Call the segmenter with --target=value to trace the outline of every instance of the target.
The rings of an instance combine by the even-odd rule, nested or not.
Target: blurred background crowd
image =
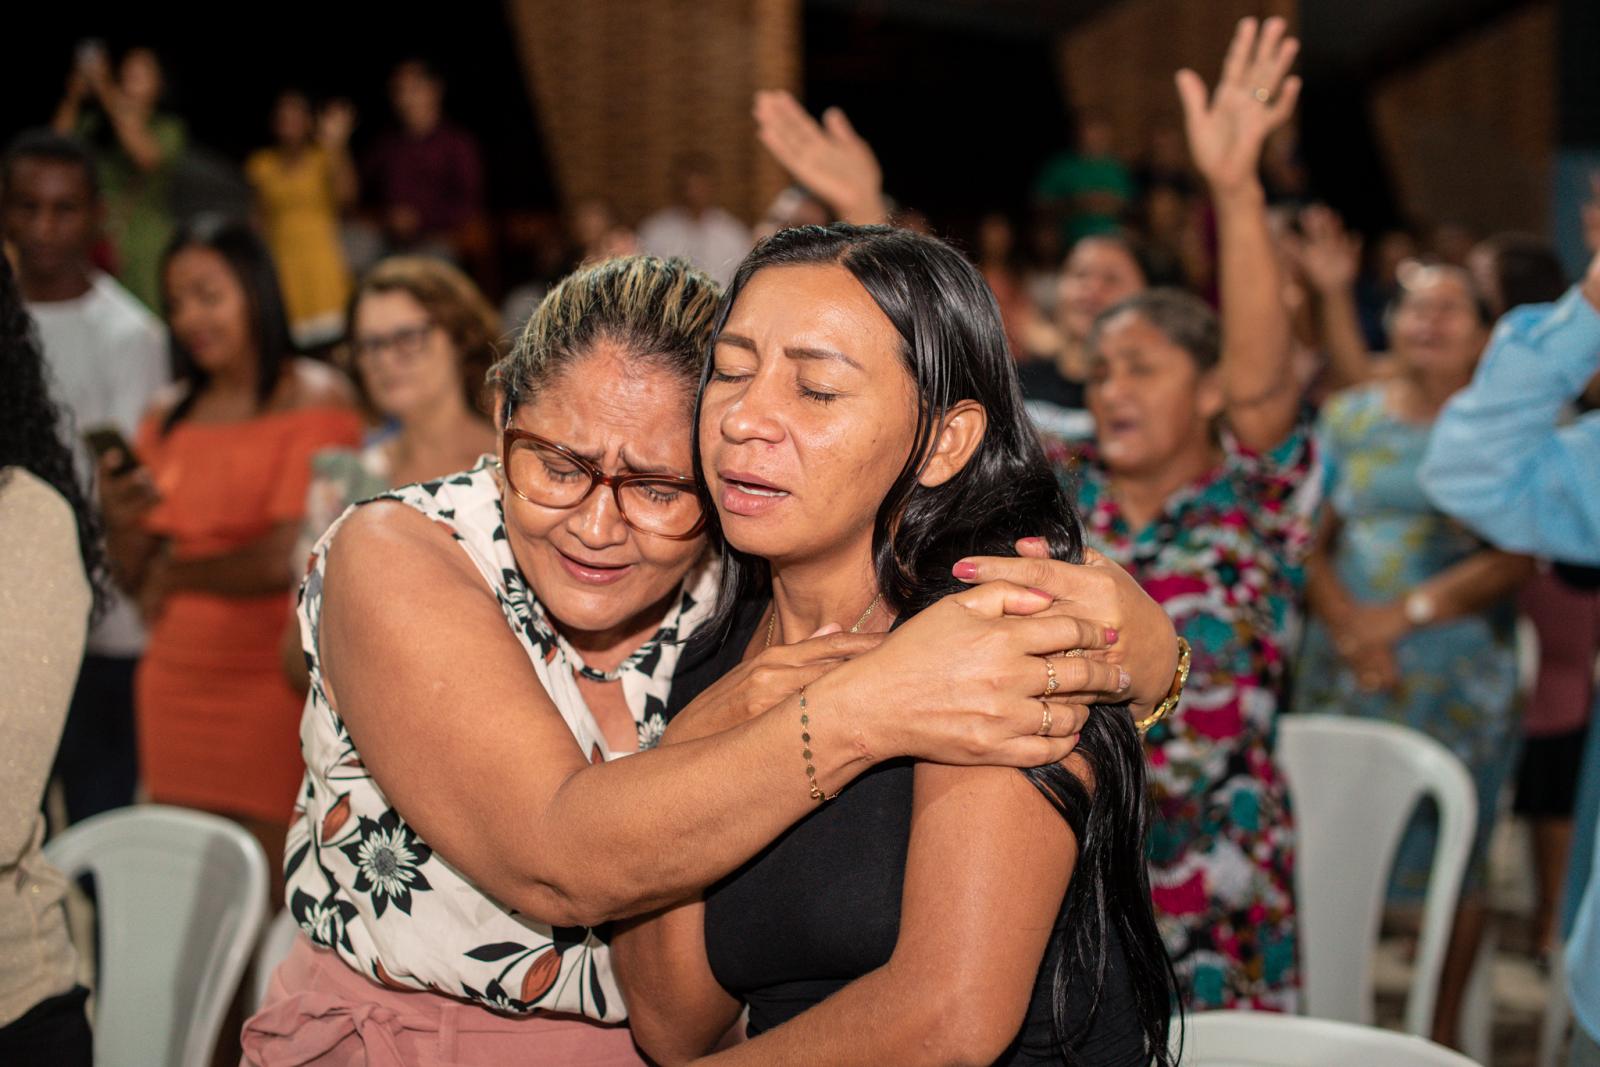
[[[296,728],[307,677],[286,597],[316,536],[354,499],[467,467],[496,446],[482,380],[550,285],[580,264],[637,251],[687,258],[724,283],[756,240],[787,225],[876,220],[881,192],[892,223],[954,240],[981,268],[1001,309],[1031,415],[1066,454],[1097,438],[1103,451],[1180,449],[1160,359],[1133,345],[1114,371],[1129,397],[1091,413],[1090,388],[1113,389],[1095,320],[1118,302],[1161,288],[1219,304],[1219,208],[1190,154],[1172,71],[1213,64],[1241,14],[1285,15],[1304,42],[1299,114],[1269,141],[1260,170],[1281,285],[1306,440],[1320,508],[1306,498],[1306,472],[1199,520],[1175,503],[1206,476],[1175,459],[1169,498],[1094,531],[1135,572],[1189,536],[1188,523],[1254,522],[1262,508],[1305,508],[1304,546],[1270,546],[1275,617],[1233,671],[1267,694],[1268,713],[1329,712],[1395,721],[1434,737],[1462,759],[1478,789],[1480,820],[1440,991],[1435,1037],[1459,1045],[1470,973],[1492,944],[1499,1063],[1524,1062],[1573,890],[1567,887],[1575,815],[1600,642],[1600,570],[1501,551],[1437,510],[1417,481],[1433,419],[1471,379],[1497,319],[1513,307],[1559,300],[1600,248],[1600,15],[1582,0],[1182,3],[1177,0],[1083,0],[1077,3],[743,0],[650,4],[512,0],[462,7],[426,24],[399,10],[358,15],[291,3],[208,42],[209,29],[176,15],[51,16],[7,49],[0,230],[87,482],[98,468],[107,553],[124,589],[94,628],[53,772],[52,829],[149,797],[232,815],[281,856],[283,807],[300,780]],[[1404,972],[1432,851],[1425,833],[1403,843],[1390,890],[1391,964]],[[1145,317],[1190,354],[1205,346],[1188,305],[1156,303]],[[1197,566],[1218,598],[1257,579],[1244,553]],[[1157,906],[1183,913],[1183,872],[1173,867]],[[209,757],[220,747],[253,753],[246,776]],[[1191,1007],[1251,1002],[1200,984]],[[1572,405],[1575,414],[1600,406],[1600,377]],[[160,478],[125,476],[130,457]]]

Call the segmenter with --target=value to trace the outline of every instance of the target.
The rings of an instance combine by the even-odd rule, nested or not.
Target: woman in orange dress
[[[302,518],[313,453],[328,446],[358,444],[363,430],[348,383],[330,368],[293,357],[273,264],[262,242],[243,224],[203,219],[179,232],[163,260],[162,283],[179,381],[145,414],[135,446],[137,469],[117,476],[120,456],[108,456],[101,471],[108,539],[117,578],[138,599],[151,633],[135,682],[140,763],[151,799],[235,817],[259,839],[276,871],[302,770],[297,739],[302,699],[287,685],[277,664],[277,638],[296,574],[287,562]]]

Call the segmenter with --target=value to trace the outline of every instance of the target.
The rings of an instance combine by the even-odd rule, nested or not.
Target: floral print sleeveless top
[[[1275,761],[1276,722],[1285,694],[1287,665],[1299,640],[1304,570],[1322,497],[1323,478],[1316,441],[1303,427],[1269,453],[1249,452],[1227,437],[1219,466],[1170,495],[1157,519],[1140,529],[1130,523],[1109,491],[1110,478],[1093,445],[1046,442],[1065,482],[1078,496],[1088,543],[1125,568],[1166,611],[1193,649],[1192,673],[1180,704],[1146,737],[1150,785],[1157,812],[1150,835],[1150,877],[1158,921],[1188,1010],[1234,1008],[1297,1011],[1299,980],[1293,888],[1294,836],[1286,782]]]
[[[352,968],[392,989],[434,991],[507,1013],[564,1012],[614,1024],[627,1014],[611,972],[604,929],[553,927],[516,913],[487,896],[431,848],[388,802],[326,696],[317,643],[327,549],[357,503],[317,541],[300,594],[298,616],[311,681],[300,730],[306,770],[284,854],[288,908],[314,944],[333,950]],[[486,457],[471,471],[386,492],[373,499],[400,501],[445,526],[493,591],[507,622],[577,742],[595,763],[615,757],[580,693],[574,674],[596,675],[556,631],[520,573],[507,540],[494,459]],[[654,636],[620,666],[620,684],[636,723],[640,751],[656,746],[665,725],[666,700],[683,642],[710,613],[716,588],[715,566],[703,564],[687,576],[681,595]]]

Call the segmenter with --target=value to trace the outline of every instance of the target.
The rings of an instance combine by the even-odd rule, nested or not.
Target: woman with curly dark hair
[[[33,326],[22,305],[9,262],[0,255],[0,633],[0,677],[7,679],[0,701],[0,750],[6,751],[7,773],[0,776],[0,1045],[0,1062],[91,1064],[91,1035],[84,1009],[86,991],[75,983],[76,961],[67,930],[65,908],[66,881],[41,855],[45,824],[40,808],[76,679],[96,593],[95,582],[102,570],[96,524],[74,472],[72,455],[58,431],[60,411],[49,395],[44,364]]]

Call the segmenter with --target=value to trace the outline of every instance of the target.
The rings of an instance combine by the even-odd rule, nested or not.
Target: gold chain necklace
[[[873,599],[862,614],[848,632],[857,633],[873,612],[881,600],[882,596],[880,592]],[[770,648],[773,640],[776,620],[777,616],[775,603],[774,603],[766,630],[764,649]]]

